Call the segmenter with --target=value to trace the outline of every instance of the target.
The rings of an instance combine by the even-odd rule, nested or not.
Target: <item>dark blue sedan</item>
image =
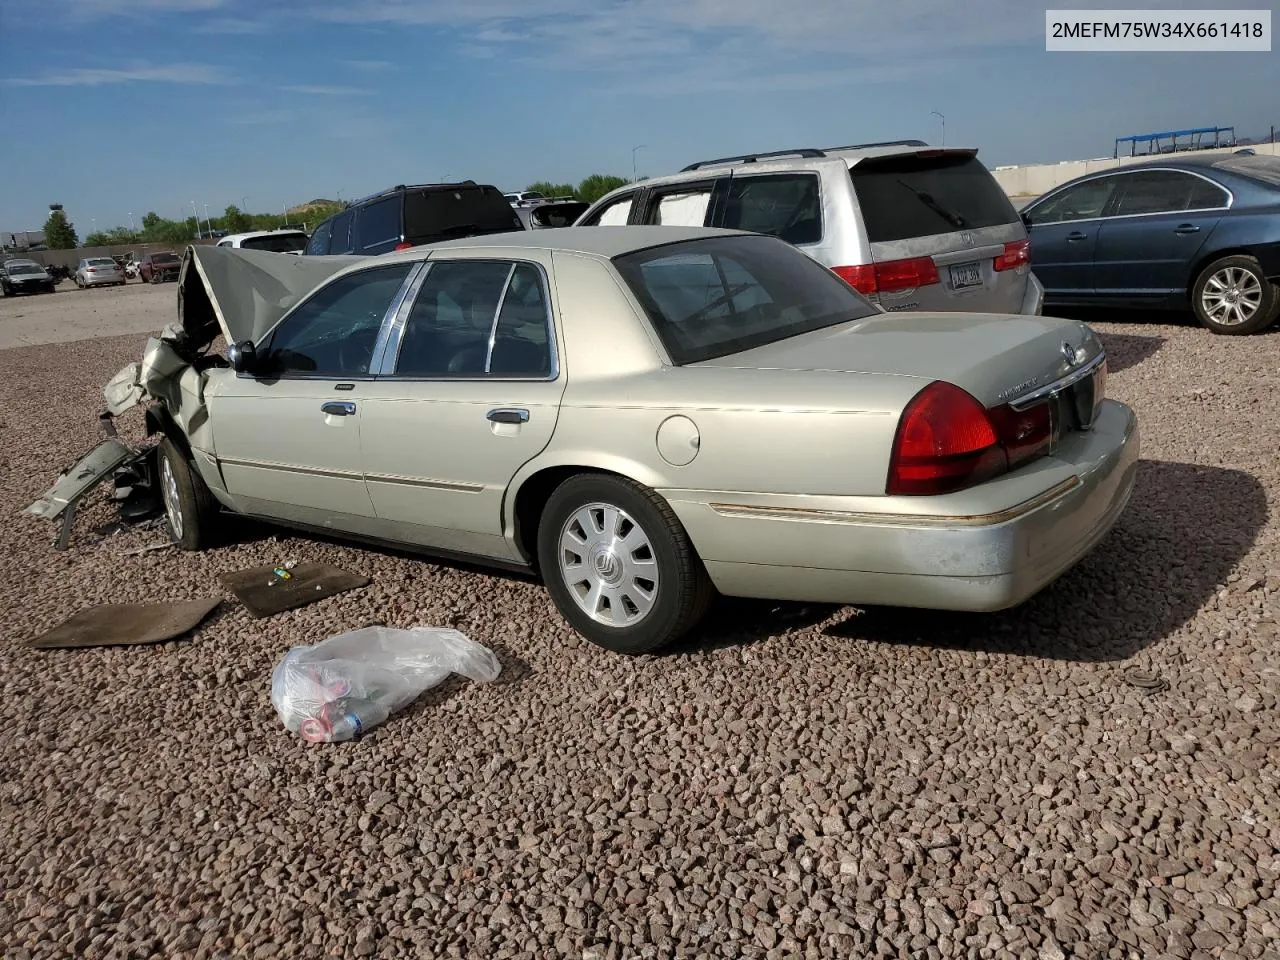
[[[1280,162],[1280,157],[1238,154],[1170,157],[1079,177],[1039,197],[1022,212],[1030,231],[1032,268],[1045,289],[1046,307],[1071,305],[1192,310],[1202,325],[1218,334],[1251,334],[1269,327],[1280,313]]]

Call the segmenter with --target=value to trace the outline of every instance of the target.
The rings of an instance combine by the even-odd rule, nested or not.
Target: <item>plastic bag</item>
[[[477,682],[490,682],[497,677],[501,668],[493,652],[453,629],[417,627],[408,630],[379,627],[368,627],[332,637],[316,645],[293,647],[272,672],[271,703],[287,729],[310,742],[347,741],[376,726],[455,672]]]

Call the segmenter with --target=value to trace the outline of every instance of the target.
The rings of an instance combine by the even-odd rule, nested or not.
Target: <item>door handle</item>
[[[1074,231],[1067,235],[1066,239],[1071,242],[1087,239],[1087,234],[1079,231]]]
[[[321,409],[325,415],[340,416],[347,416],[354,415],[356,411],[356,403],[347,401],[331,401],[322,404]]]
[[[1192,234],[1200,231],[1201,228],[1197,225],[1191,224],[1182,224],[1174,229],[1175,234],[1182,235]]]
[[[514,424],[522,424],[529,421],[529,410],[521,408],[497,408],[489,411],[486,416],[488,420],[495,423]]]

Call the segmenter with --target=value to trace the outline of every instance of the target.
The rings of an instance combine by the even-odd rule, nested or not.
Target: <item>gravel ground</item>
[[[1017,611],[990,617],[723,602],[702,634],[668,655],[624,660],[574,639],[537,585],[239,525],[234,544],[200,556],[164,551],[121,557],[157,533],[110,533],[114,513],[99,499],[81,515],[71,552],[54,554],[49,524],[14,515],[95,437],[100,384],[142,349],[139,336],[0,351],[0,549],[7,558],[0,597],[0,953],[9,960],[37,957],[785,957],[1280,958],[1280,733],[1276,611],[1280,580],[1280,530],[1271,508],[1279,489],[1280,335],[1222,339],[1185,325],[1098,324],[1113,358],[1112,394],[1134,405],[1144,423],[1144,459],[1134,500],[1115,533],[1073,573]],[[269,672],[288,647],[381,619],[390,625],[453,624],[498,652],[504,674],[490,686],[451,680],[356,744],[308,746],[285,732],[269,706]],[[89,603],[220,595],[216,572],[285,559],[330,561],[374,578],[370,587],[260,622],[229,601],[190,638],[146,648],[35,652],[23,643]],[[1125,680],[1130,668],[1159,674],[1170,688],[1153,694]]]

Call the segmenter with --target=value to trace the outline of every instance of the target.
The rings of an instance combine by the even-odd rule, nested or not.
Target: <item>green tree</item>
[[[547,181],[541,181],[528,184],[525,191],[535,191],[541,193],[546,197],[577,196],[577,192],[573,184],[558,184]]]
[[[610,175],[593,174],[581,181],[576,192],[577,198],[582,201],[593,203],[611,191],[625,185],[631,181],[624,178]]]
[[[161,217],[155,211],[151,211],[144,215],[141,222],[144,232],[154,230],[163,222]]]
[[[253,220],[249,215],[242,211],[235,205],[227,205],[222,220],[222,227],[233,233],[240,233],[247,232],[253,229]]]
[[[73,224],[67,220],[65,213],[61,210],[53,210],[48,218],[44,227],[45,246],[50,249],[73,249],[79,246],[79,241]]]
[[[118,226],[106,231],[98,231],[87,236],[82,244],[86,247],[120,245],[129,245],[138,242],[140,235],[124,227]]]

